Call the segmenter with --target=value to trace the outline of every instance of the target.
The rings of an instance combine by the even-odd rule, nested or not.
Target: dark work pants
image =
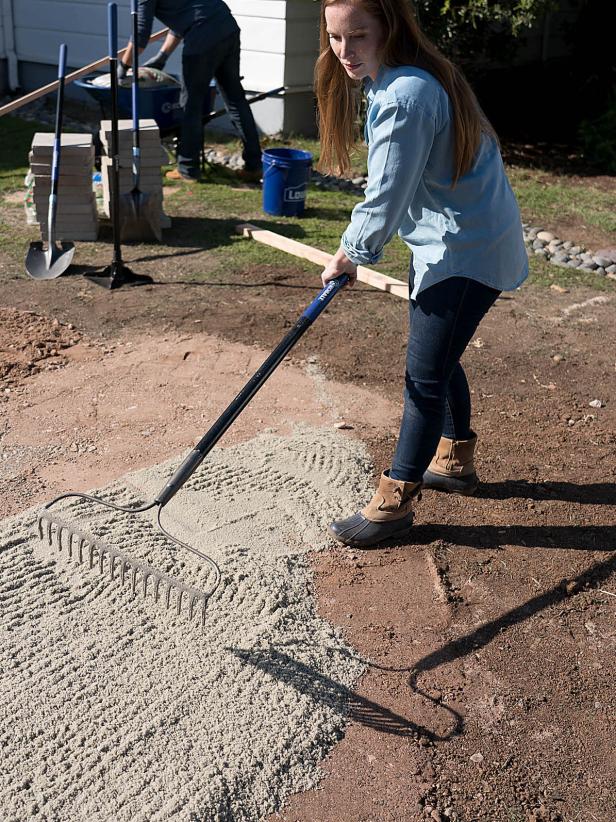
[[[178,170],[185,176],[200,177],[200,157],[203,140],[203,115],[205,103],[209,100],[210,81],[215,79],[231,120],[244,145],[243,157],[247,170],[261,169],[261,150],[255,122],[240,79],[240,34],[235,34],[209,48],[207,53],[196,55],[183,55],[182,62],[183,68],[181,101],[183,108],[183,115],[178,153]]]
[[[453,439],[468,439],[470,435],[471,404],[469,387],[460,359],[483,317],[495,301],[500,292],[471,279],[462,277],[452,277],[434,285],[419,293],[416,300],[409,300],[410,326],[406,363],[404,409],[399,438],[390,473],[391,478],[411,482],[419,482],[435,453],[441,435]]]

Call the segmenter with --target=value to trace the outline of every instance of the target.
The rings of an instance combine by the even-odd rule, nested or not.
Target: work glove
[[[142,67],[155,69],[162,70],[167,62],[169,55],[161,49],[155,56],[151,58],[146,62],[142,63]]]
[[[125,64],[119,59],[117,69],[117,76],[119,81],[125,79],[127,72],[130,67]]]

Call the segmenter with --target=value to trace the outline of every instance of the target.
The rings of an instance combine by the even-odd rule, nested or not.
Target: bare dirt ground
[[[417,518],[408,542],[362,553],[337,547],[314,556],[315,584],[320,610],[372,664],[350,699],[351,721],[345,737],[324,762],[321,790],[293,796],[274,818],[288,822],[389,822],[395,820],[457,820],[467,822],[612,822],[616,817],[616,757],[614,753],[616,609],[616,292],[524,288],[499,300],[464,356],[474,394],[482,487],[476,498],[460,499],[427,492],[417,507]],[[231,281],[199,285],[179,283],[172,259],[168,274],[158,268],[154,286],[108,293],[75,275],[37,284],[13,269],[0,282],[1,515],[15,513],[70,488],[89,488],[184,450],[199,438],[315,294],[319,278],[286,268],[284,278],[272,267],[236,273]],[[296,420],[325,426],[345,422],[370,446],[376,473],[389,463],[399,421],[406,328],[406,302],[362,287],[341,294],[232,428],[225,442],[241,441],[272,425],[282,432]]]

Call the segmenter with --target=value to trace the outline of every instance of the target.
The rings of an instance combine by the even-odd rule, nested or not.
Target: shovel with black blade
[[[51,184],[48,211],[48,225],[47,250],[41,241],[31,242],[25,261],[26,272],[33,278],[41,280],[58,278],[70,265],[74,254],[75,247],[73,243],[63,241],[59,247],[55,241],[55,226],[57,207],[58,186],[60,167],[62,121],[64,96],[64,82],[66,71],[67,48],[66,44],[61,44],[59,52],[57,105],[52,161]]]

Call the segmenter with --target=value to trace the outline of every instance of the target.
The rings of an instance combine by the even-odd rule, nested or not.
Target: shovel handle
[[[54,138],[52,158],[51,183],[48,212],[48,242],[50,249],[55,241],[55,223],[57,207],[57,199],[60,165],[62,121],[64,94],[64,85],[66,72],[67,54],[67,45],[63,43],[59,47],[58,70],[58,89]]]
[[[139,51],[137,43],[138,37],[138,0],[131,0],[132,38],[133,42],[132,83],[131,89],[132,95],[133,142],[132,157],[133,188],[138,190],[140,179],[140,145],[139,122],[139,90],[138,86],[139,80],[138,74],[139,68]]]
[[[56,110],[55,130],[52,160],[52,194],[57,194],[57,185],[59,173],[59,167],[61,144],[62,111],[63,107],[64,87],[64,83],[66,72],[67,50],[66,44],[62,43],[59,48],[58,69],[58,96]]]
[[[67,47],[64,43],[60,45],[59,53],[58,76],[58,80],[63,81],[65,77],[66,73]]]
[[[112,164],[110,176],[110,213],[113,230],[113,265],[119,268],[123,266],[121,251],[120,234],[120,220],[119,216],[120,206],[119,176],[120,172],[118,121],[118,60],[117,3],[111,1],[108,5],[108,37],[111,99],[111,154]]]

